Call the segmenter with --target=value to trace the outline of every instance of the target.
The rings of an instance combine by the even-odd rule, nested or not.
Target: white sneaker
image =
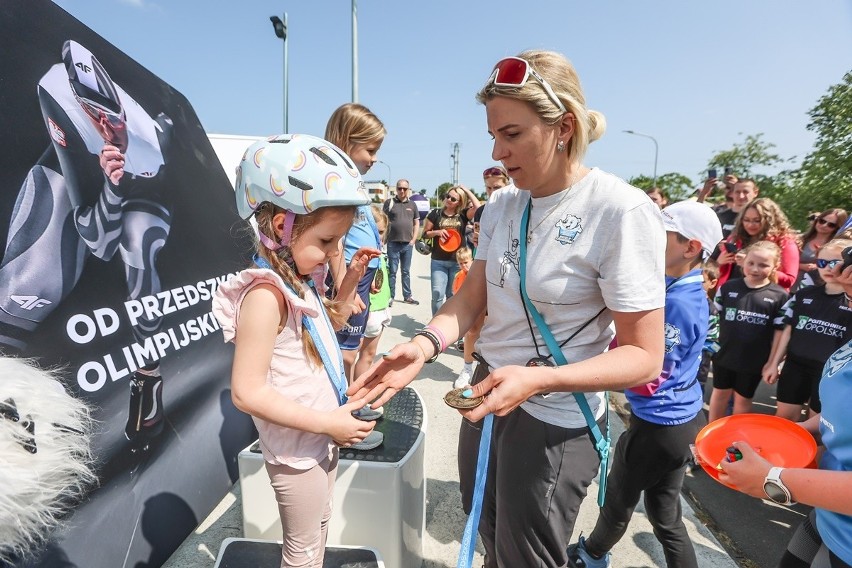
[[[458,377],[455,381],[453,385],[455,389],[462,388],[470,385],[472,377],[472,372],[468,370],[463,368]]]

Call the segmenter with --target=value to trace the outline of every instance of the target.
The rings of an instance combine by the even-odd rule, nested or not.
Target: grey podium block
[[[425,474],[425,439],[427,420],[421,396],[411,387],[401,390],[385,407],[385,417],[377,422],[376,429],[385,434],[384,443],[376,449],[364,452],[341,449],[334,495],[333,510],[328,531],[328,546],[340,545],[372,547],[378,550],[385,562],[396,568],[420,568],[422,564],[426,493]],[[280,542],[282,534],[275,497],[264,465],[264,461],[256,443],[239,453],[238,459],[242,497],[243,529],[245,538]]]
[[[281,561],[281,542],[259,540],[228,538],[223,541],[214,568],[279,568]],[[376,550],[364,547],[326,547],[323,568],[385,568],[384,563]]]

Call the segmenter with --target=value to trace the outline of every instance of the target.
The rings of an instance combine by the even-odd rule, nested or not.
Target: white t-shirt
[[[644,193],[611,174],[594,169],[571,188],[550,196],[534,199],[528,224],[530,241],[527,247],[526,292],[544,319],[557,342],[561,343],[602,309],[608,308],[561,349],[569,363],[584,360],[605,352],[614,335],[611,311],[634,312],[664,307],[664,271],[666,238],[659,210]],[[507,365],[524,365],[536,355],[519,287],[520,220],[530,198],[529,192],[510,185],[493,193],[482,217],[476,260],[486,260],[487,300],[488,315],[479,342],[481,354],[493,369]],[[572,393],[554,393],[548,396],[536,395],[522,404],[522,408],[537,419],[566,428],[584,427],[586,422]],[[603,393],[586,393],[589,404],[597,419],[604,413]],[[545,356],[550,352],[530,315],[538,350]]]

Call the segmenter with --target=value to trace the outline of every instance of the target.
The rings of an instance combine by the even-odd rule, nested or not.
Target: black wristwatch
[[[791,505],[796,503],[792,499],[791,493],[781,480],[780,476],[784,468],[780,467],[772,467],[765,478],[763,488],[767,497],[774,502],[783,505]]]

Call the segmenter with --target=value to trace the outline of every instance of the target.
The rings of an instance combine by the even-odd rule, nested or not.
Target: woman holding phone
[[[479,531],[486,551],[485,567],[510,566],[564,567],[568,560],[566,550],[582,500],[600,467],[591,427],[606,432],[604,389],[621,389],[649,382],[660,374],[663,353],[664,255],[666,238],[659,210],[642,192],[614,176],[581,163],[589,144],[605,132],[604,116],[588,108],[575,69],[563,55],[546,51],[527,51],[496,63],[476,98],[485,105],[488,130],[493,139],[492,157],[503,165],[515,184],[493,194],[482,217],[476,258],[462,288],[411,341],[399,345],[358,379],[349,391],[382,404],[414,379],[425,363],[434,361],[445,347],[466,332],[487,306],[488,314],[477,346],[480,360],[465,398],[485,397],[480,406],[459,412],[472,424],[493,413],[493,428]],[[542,317],[568,363],[557,367],[539,326],[529,317],[532,309]],[[613,322],[619,346],[609,350]],[[591,424],[583,417],[582,406],[589,408]],[[473,455],[475,448],[459,449]]]
[[[771,241],[780,247],[781,251],[780,265],[777,271],[777,284],[788,292],[796,281],[799,265],[799,251],[795,234],[786,216],[779,206],[771,198],[760,197],[750,202],[737,216],[734,228],[730,235],[721,243],[716,260],[719,265],[720,273],[718,288],[730,279],[743,277],[741,265],[743,259],[740,251],[752,244],[764,240]]]

